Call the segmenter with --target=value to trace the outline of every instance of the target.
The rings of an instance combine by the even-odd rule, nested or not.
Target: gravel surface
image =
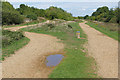
[[[53,53],[61,51],[64,49],[64,45],[61,43],[57,41],[61,41],[55,37],[49,35],[41,34],[26,32],[25,31],[25,36],[30,39],[30,41],[27,45],[15,52],[15,54],[11,55],[11,56],[5,59],[6,60],[2,62],[2,66],[3,68],[2,70],[3,78],[47,78],[51,70],[44,68],[41,69],[42,65],[41,64],[45,63],[43,62],[43,58],[50,53]],[[28,26],[23,26],[21,27],[7,28],[8,30],[15,31],[20,29],[21,28],[27,27]]]
[[[91,27],[85,24],[85,22],[79,24],[85,33],[87,34],[88,38],[88,43],[87,47],[88,51],[88,54],[93,57],[96,61],[98,69],[98,75],[104,78],[118,78],[118,41],[115,40],[105,35]]]

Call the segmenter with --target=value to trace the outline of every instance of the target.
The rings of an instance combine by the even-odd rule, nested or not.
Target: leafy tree
[[[78,19],[84,19],[84,17],[78,16]]]
[[[27,18],[29,18],[33,20],[37,20],[37,16],[34,14],[31,14],[27,15]]]
[[[86,18],[84,19],[89,19],[94,20],[107,22],[118,23],[120,22],[120,9],[119,8],[113,9],[112,7],[109,11],[109,8],[105,6],[103,7],[98,8],[95,12],[93,12],[92,16],[89,17],[91,18]],[[87,17],[87,16],[86,15],[86,17]]]
[[[44,17],[45,16],[45,10],[42,9],[38,9],[33,7],[29,7],[29,6],[27,6],[27,5],[23,4],[20,5],[20,8],[17,9],[17,11],[19,11],[21,15],[24,15],[25,17],[29,17],[30,16],[31,19],[35,20],[36,17]],[[33,15],[33,16],[32,15]],[[32,17],[32,18],[31,17]],[[34,17],[34,18],[33,18]]]
[[[71,20],[73,20],[72,14],[65,11],[63,9],[51,6],[50,8],[46,9],[45,13],[45,17],[52,20],[52,19],[56,19],[54,18],[58,19]]]
[[[20,15],[18,11],[16,11],[12,5],[8,2],[2,2],[2,24],[5,25],[15,24],[19,24],[23,22],[23,16]]]
[[[86,19],[90,16],[87,15],[83,18]]]
[[[93,16],[97,16],[103,13],[109,13],[109,8],[106,6],[102,7],[101,7],[96,10],[92,15]]]

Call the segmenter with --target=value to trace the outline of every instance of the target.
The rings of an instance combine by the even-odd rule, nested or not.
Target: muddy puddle
[[[65,59],[65,55],[64,52],[50,52],[52,53],[47,53],[42,56],[38,59],[36,60],[39,62],[36,63],[37,67],[36,65],[37,68],[38,74],[40,70],[40,73],[43,79],[44,78],[48,78],[49,74],[53,71],[56,66],[60,64],[63,60],[64,57]],[[39,74],[37,75],[34,77],[39,76]]]
[[[46,57],[46,61],[45,62],[47,67],[54,67],[58,65],[64,57],[62,54],[57,54],[53,55],[50,55]]]

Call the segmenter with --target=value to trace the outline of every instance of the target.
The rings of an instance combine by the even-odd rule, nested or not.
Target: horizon
[[[90,16],[94,11],[96,11],[97,8],[105,6],[109,7],[110,10],[110,8],[114,8],[118,7],[118,2],[100,2],[102,3],[96,2],[10,2],[13,6],[15,8],[19,8],[20,4],[24,4],[30,7],[34,7],[40,9],[46,9],[50,7],[50,6],[54,6],[60,8],[61,8],[70,13],[74,16],[73,17],[83,16],[88,15]],[[45,4],[48,3],[50,4]],[[89,4],[90,3],[92,4]]]

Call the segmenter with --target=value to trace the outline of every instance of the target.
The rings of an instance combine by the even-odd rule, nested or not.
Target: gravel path
[[[104,78],[118,78],[118,41],[115,40],[107,36],[96,30],[85,24],[85,22],[79,24],[85,33],[87,34],[88,38],[88,47],[87,45],[89,55],[93,57],[96,61],[98,68],[98,75]]]
[[[15,27],[4,28],[4,30],[16,31],[22,28],[24,28],[32,26],[41,26],[47,23],[49,23],[49,20],[47,20],[47,21],[42,23],[30,25],[21,26]]]
[[[0,80],[2,79],[2,63],[0,63]]]
[[[64,46],[62,43],[61,43],[56,42],[61,40],[59,40],[55,37],[49,35],[41,34],[26,32],[25,31],[25,36],[29,38],[30,40],[30,42],[25,46],[19,50],[14,53],[16,54],[9,56],[11,57],[6,58],[5,61],[2,62],[2,66],[3,68],[2,70],[3,78],[47,78],[49,73],[50,73],[50,70],[47,70],[47,71],[43,69],[41,69],[41,67],[43,63],[42,57],[43,59],[44,57],[44,56],[49,54],[50,53],[58,52],[62,50],[63,50]],[[8,30],[15,31],[21,28],[25,28],[23,27],[19,27],[15,28],[11,28]]]

